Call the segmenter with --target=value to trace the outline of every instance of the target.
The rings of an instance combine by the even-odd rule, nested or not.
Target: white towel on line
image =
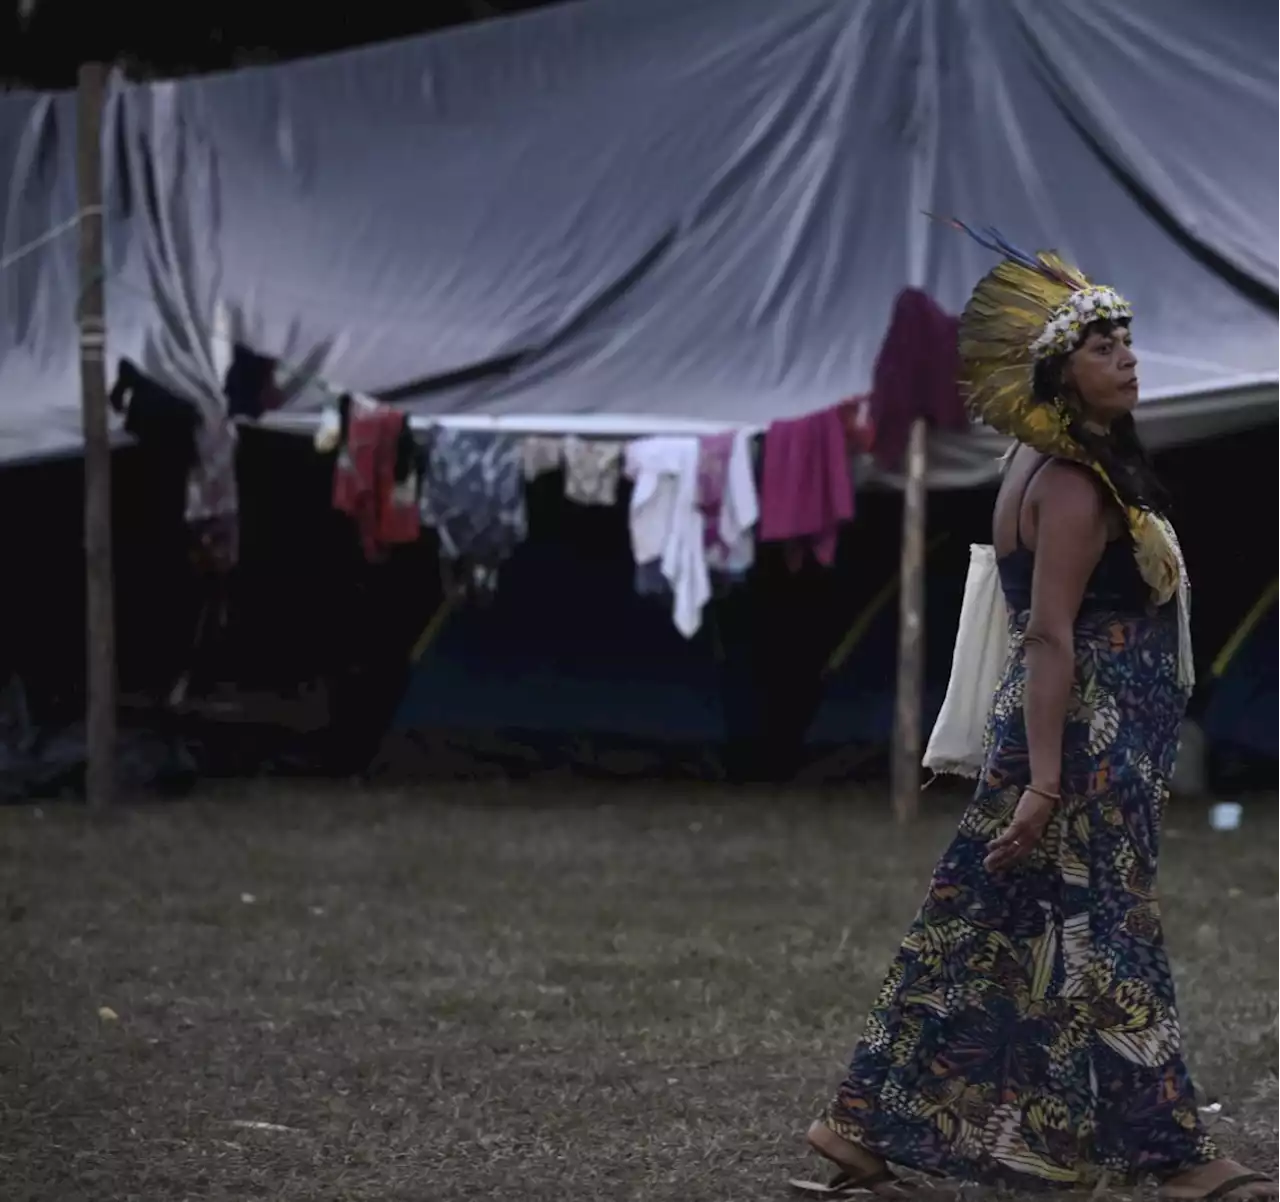
[[[697,507],[699,444],[695,436],[674,436],[639,439],[626,448],[625,471],[634,484],[628,515],[633,553],[637,566],[657,561],[672,593],[673,617],[677,629],[688,639],[700,628],[702,611],[711,596],[709,569],[706,561],[702,517]]]

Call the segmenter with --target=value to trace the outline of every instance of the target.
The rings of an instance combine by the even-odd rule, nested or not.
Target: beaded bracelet
[[[1032,785],[1027,785],[1024,791],[1040,797],[1055,803],[1060,803],[1062,799],[1060,793],[1056,793],[1045,790]]]

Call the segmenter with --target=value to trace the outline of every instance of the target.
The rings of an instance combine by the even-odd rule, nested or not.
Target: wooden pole
[[[927,429],[924,419],[917,418],[911,426],[908,443],[903,510],[899,635],[892,769],[892,800],[894,816],[899,823],[909,823],[917,814],[921,780],[922,733],[921,728],[924,669],[924,578],[926,513]]]
[[[85,472],[84,483],[84,540],[86,571],[86,662],[87,684],[86,744],[86,797],[91,809],[103,809],[112,803],[116,779],[116,672],[111,510],[112,506],[111,467],[105,358],[105,305],[101,171],[101,133],[107,70],[101,62],[81,65],[78,80],[77,178],[79,215],[79,297],[78,314]]]

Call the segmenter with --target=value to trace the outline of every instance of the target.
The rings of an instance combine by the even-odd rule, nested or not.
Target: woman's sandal
[[[1275,1202],[1280,1195],[1278,1184],[1265,1174],[1253,1172],[1245,1172],[1229,1179],[1206,1191],[1198,1191],[1193,1187],[1163,1187],[1158,1192],[1159,1202]],[[1236,1192],[1247,1186],[1265,1184],[1271,1186],[1270,1192],[1264,1193],[1242,1194]]]
[[[836,1176],[825,1186],[819,1182],[793,1179],[789,1183],[796,1191],[811,1197],[840,1199],[860,1195],[902,1199],[922,1196],[921,1186],[911,1179],[898,1176],[879,1158],[831,1131],[822,1120],[812,1123],[806,1138],[810,1148],[838,1169]],[[858,1163],[851,1154],[845,1154],[846,1144],[852,1153],[859,1153],[870,1163]]]
[[[871,1173],[863,1173],[843,1168],[828,1184],[800,1179],[792,1179],[788,1184],[798,1193],[811,1197],[838,1199],[852,1197],[860,1193],[892,1198],[910,1198],[913,1192],[907,1184],[886,1167]]]

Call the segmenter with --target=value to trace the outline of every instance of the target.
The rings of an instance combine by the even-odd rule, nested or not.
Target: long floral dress
[[[1011,651],[993,707],[983,779],[934,875],[926,898],[891,967],[847,1074],[822,1119],[833,1131],[896,1164],[967,1179],[1037,1178],[1047,1183],[1086,1184],[1105,1169],[1120,1177],[1170,1173],[1215,1158],[1216,1150],[1200,1124],[1193,1088],[1182,1058],[1173,984],[1164,947],[1156,883],[1159,830],[1186,700],[1177,680],[1178,635],[1175,605],[1147,614],[1128,548],[1113,543],[1096,572],[1075,630],[1076,674],[1064,736],[1062,800],[1042,840],[1023,864],[995,875],[982,867],[988,841],[1006,827],[1030,773],[1024,714],[1026,608],[1016,612],[1019,595],[1029,605],[1030,560],[1010,563]]]

